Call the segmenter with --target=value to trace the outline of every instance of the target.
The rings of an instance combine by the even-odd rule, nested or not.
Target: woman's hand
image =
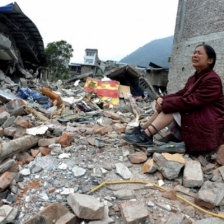
[[[156,110],[159,114],[162,110],[162,106],[163,98],[159,97],[158,97],[156,101],[156,106],[155,104]]]

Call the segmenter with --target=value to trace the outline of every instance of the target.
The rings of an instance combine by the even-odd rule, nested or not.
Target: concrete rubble
[[[38,93],[42,94],[41,89],[50,89],[56,98],[51,98],[51,107],[47,109],[36,101],[21,99],[16,95],[20,86],[0,71],[0,83],[2,87],[0,93],[0,224],[10,223],[21,224],[48,223],[65,224],[80,223],[84,224],[131,223],[166,224],[180,223],[193,224],[224,223],[224,219],[219,219],[199,210],[178,198],[178,194],[189,201],[223,217],[224,201],[224,162],[220,155],[224,153],[223,145],[217,152],[208,154],[198,155],[159,153],[147,154],[145,148],[132,146],[123,141],[121,137],[138,119],[144,122],[153,112],[150,98],[120,99],[120,103],[116,106],[104,107],[96,95],[85,91],[83,79],[78,86],[73,84],[76,79],[61,84],[59,89],[57,83],[44,82],[38,79],[32,80],[25,78],[21,81]],[[113,181],[92,192],[92,190],[101,183]],[[163,137],[170,133],[165,129],[160,132]],[[161,135],[155,135],[156,140],[160,141]],[[8,88],[3,87],[7,84]]]

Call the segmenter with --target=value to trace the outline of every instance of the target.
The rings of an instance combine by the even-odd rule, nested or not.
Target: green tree
[[[63,40],[60,41],[48,43],[46,48],[45,50],[47,62],[47,65],[49,69],[50,75],[51,76],[53,80],[64,79],[62,78],[68,77],[69,73],[69,63],[72,56],[73,49],[71,45],[65,41]]]

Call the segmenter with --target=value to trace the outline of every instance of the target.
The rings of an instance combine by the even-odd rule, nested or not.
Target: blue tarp
[[[13,3],[11,3],[5,6],[0,7],[0,12],[11,12],[13,8]]]
[[[18,92],[17,93],[17,97],[21,98],[25,100],[32,101],[36,102],[43,106],[43,107],[47,109],[50,108],[51,104],[51,103],[50,99],[46,96],[43,96],[43,95],[32,90],[28,88],[20,88]]]

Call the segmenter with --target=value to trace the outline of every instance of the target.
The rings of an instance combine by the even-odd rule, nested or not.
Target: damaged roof
[[[112,79],[113,79],[119,76],[124,76],[128,75],[129,79],[130,77],[135,78],[139,78],[141,75],[134,67],[126,65],[120,67],[113,69],[114,70],[108,72],[106,75],[107,76]]]
[[[12,42],[20,52],[24,64],[32,63],[30,64],[42,65],[45,61],[45,57],[44,46],[42,38],[37,28],[33,22],[25,15],[19,7],[17,3],[15,2],[2,7],[0,7],[0,32],[9,37]]]

